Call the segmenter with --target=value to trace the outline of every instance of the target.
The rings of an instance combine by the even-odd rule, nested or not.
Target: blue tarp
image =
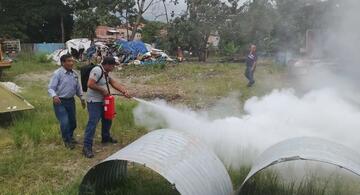
[[[88,59],[92,59],[91,58],[97,51],[97,49],[95,45],[92,45],[91,47],[86,50],[86,56]]]
[[[129,58],[131,55],[131,60],[132,60],[136,59],[138,55],[142,55],[148,52],[148,51],[145,44],[141,41],[130,41],[122,40],[118,40],[115,42],[118,47],[120,47],[121,51],[122,49],[124,53],[129,55]]]
[[[34,52],[41,53],[52,53],[57,50],[60,49],[66,48],[64,47],[66,46],[62,43],[37,43],[39,44],[34,44]]]

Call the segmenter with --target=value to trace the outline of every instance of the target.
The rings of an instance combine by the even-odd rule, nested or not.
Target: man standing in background
[[[74,61],[73,57],[69,54],[66,54],[60,57],[61,67],[54,72],[50,81],[48,88],[48,92],[50,97],[52,97],[55,114],[59,122],[62,136],[65,146],[70,149],[74,149],[77,142],[74,138],[74,131],[77,125],[76,122],[76,111],[74,95],[79,97],[81,101],[83,108],[86,106],[85,101],[83,98],[83,93],[80,85],[79,78],[78,74],[73,71]]]
[[[102,144],[111,143],[117,143],[117,140],[113,139],[110,134],[110,129],[112,124],[112,120],[105,119],[104,114],[104,97],[111,95],[109,85],[110,85],[115,89],[123,93],[126,98],[131,98],[127,90],[122,85],[112,78],[110,77],[109,73],[113,71],[115,67],[116,62],[114,57],[104,57],[101,65],[94,67],[91,71],[89,77],[88,84],[87,101],[89,118],[84,134],[84,144],[83,153],[85,157],[90,158],[94,157],[94,154],[92,150],[93,140],[98,122],[101,118],[102,127],[101,128]]]
[[[245,75],[248,80],[249,81],[247,86],[250,87],[254,85],[255,83],[254,77],[254,73],[256,68],[257,57],[256,52],[256,45],[252,44],[250,47],[250,51],[247,57],[246,62],[246,70]]]

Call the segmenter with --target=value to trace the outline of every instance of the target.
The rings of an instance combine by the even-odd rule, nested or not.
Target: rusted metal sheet
[[[198,140],[183,133],[172,130],[164,129],[151,132],[137,140],[128,146],[112,155],[105,160],[88,171],[83,180],[81,186],[80,193],[84,194],[86,187],[90,186],[101,187],[107,185],[116,183],[115,181],[125,177],[126,173],[126,166],[127,162],[133,162],[142,164],[163,176],[168,182],[175,186],[178,192],[183,195],[228,195],[233,193],[232,183],[225,167],[215,154],[202,143]]]
[[[335,165],[345,169],[359,176],[360,176],[360,155],[356,152],[351,149],[339,144],[319,138],[307,137],[302,138],[295,138],[286,140],[275,145],[269,148],[260,155],[255,161],[252,166],[251,170],[238,191],[240,191],[242,186],[251,178],[256,174],[262,170],[273,165],[285,162],[299,160],[304,160],[315,161]]]
[[[5,69],[11,68],[11,62],[6,62],[0,61],[0,70]]]
[[[34,107],[28,102],[23,98],[17,94],[11,91],[5,87],[0,84],[0,113],[4,113],[11,112],[26,110],[33,109]]]

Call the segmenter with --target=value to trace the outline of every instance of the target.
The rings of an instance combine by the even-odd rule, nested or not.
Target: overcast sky
[[[145,18],[149,20],[153,20],[166,21],[165,10],[164,12],[164,7],[161,1],[158,1],[158,3],[156,3],[151,7],[149,9],[144,15]],[[169,17],[171,12],[174,11],[176,17],[182,14],[186,11],[186,5],[185,0],[179,0],[179,4],[175,5],[167,0],[167,3],[166,3],[168,11]],[[239,2],[244,2],[247,0],[242,0]]]

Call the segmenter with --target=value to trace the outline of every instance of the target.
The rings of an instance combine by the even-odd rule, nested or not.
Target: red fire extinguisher
[[[104,118],[108,120],[110,120],[114,119],[116,114],[115,109],[115,97],[111,95],[104,97]]]
[[[107,95],[109,96],[104,97],[104,118],[108,120],[110,120],[114,119],[116,114],[115,109],[115,97],[111,95]],[[105,74],[106,83],[109,94],[110,94],[110,90],[108,82],[108,76]]]

